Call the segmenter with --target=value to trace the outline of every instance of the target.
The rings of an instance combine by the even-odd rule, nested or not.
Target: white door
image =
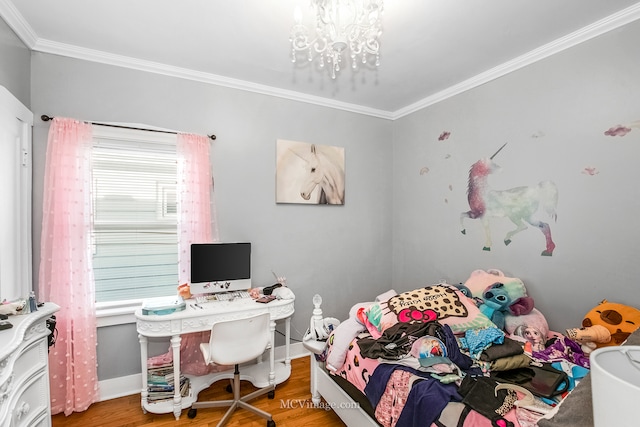
[[[0,85],[0,199],[1,203],[0,208],[0,301],[9,301],[27,297],[32,287],[31,218],[31,186],[32,182],[31,145],[33,114],[5,88]]]

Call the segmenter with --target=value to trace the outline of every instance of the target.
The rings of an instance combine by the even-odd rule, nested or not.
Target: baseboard
[[[142,378],[140,374],[131,375],[104,380],[99,381],[99,391],[100,401],[104,401],[126,396],[141,393]]]
[[[309,354],[309,351],[304,348],[302,342],[296,342],[289,345],[290,353],[290,358],[294,359],[310,355]],[[285,354],[286,346],[279,346],[275,348],[275,360],[280,361],[285,359]]]
[[[126,396],[137,394],[141,393],[141,373],[132,375],[103,380],[99,381],[100,402]],[[308,356],[309,353],[300,342],[296,342],[289,345],[291,359]],[[285,346],[280,346],[275,348],[275,360],[280,361],[285,360]]]

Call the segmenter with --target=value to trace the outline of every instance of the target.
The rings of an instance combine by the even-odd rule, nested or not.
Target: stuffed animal
[[[482,302],[479,306],[480,311],[486,316],[500,329],[504,329],[505,323],[505,313],[517,314],[511,311],[512,304],[519,308],[522,302],[527,301],[523,299],[516,305],[514,301],[503,283],[496,282],[487,288],[483,293],[481,298]],[[523,312],[528,310],[520,310],[521,314],[525,314]],[[533,306],[527,311],[530,312]]]
[[[278,299],[294,299],[295,297],[294,293],[288,287],[284,286],[276,288],[272,291],[272,295],[276,297]]]
[[[590,310],[583,318],[582,323],[582,327],[591,327],[595,325],[602,325],[611,333],[611,341],[596,343],[596,348],[621,345],[627,338],[630,334],[640,327],[640,310],[630,306],[618,303],[608,302],[606,299],[601,301],[598,305]]]
[[[190,291],[190,286],[188,283],[184,283],[186,284],[179,285],[177,289],[178,291],[178,295],[182,297],[184,299],[188,299],[192,297],[192,295]]]
[[[523,315],[513,315],[509,314],[505,315],[505,326],[504,328],[510,339],[526,343],[525,348],[529,353],[533,351],[541,351],[545,349],[546,341],[554,335],[550,330],[545,316],[537,309],[533,308],[530,313]]]
[[[500,270],[492,269],[486,271],[482,270],[476,270],[472,272],[468,280],[463,284],[457,286],[464,294],[475,300],[481,312],[491,319],[494,324],[500,329],[504,329],[505,323],[505,314],[518,315],[522,315],[530,313],[534,307],[534,300],[528,296],[523,281],[517,278],[506,277]]]
[[[588,327],[566,329],[566,336],[580,344],[584,353],[587,354],[596,349],[598,344],[605,344],[611,342],[611,333],[607,328],[598,324]]]
[[[14,315],[20,313],[25,308],[26,304],[26,300],[21,300],[13,302],[4,302],[0,304],[0,314],[7,315]]]

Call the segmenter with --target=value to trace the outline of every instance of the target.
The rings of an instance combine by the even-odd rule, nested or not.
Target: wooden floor
[[[52,420],[52,427],[135,427],[197,426],[202,427],[216,426],[226,410],[222,408],[199,409],[195,418],[190,420],[187,416],[187,410],[183,410],[180,419],[176,421],[173,414],[144,414],[141,407],[139,394],[92,404],[86,412],[74,413],[67,417],[63,414],[53,415]],[[270,400],[266,395],[254,399],[250,403],[272,414],[273,419],[278,427],[331,427],[346,426],[332,410],[313,408],[311,403],[309,369],[309,357],[292,359],[292,373],[289,379],[276,387],[275,398]],[[266,420],[246,410],[238,409],[232,416],[227,426],[233,427],[248,426],[253,427],[266,426]],[[230,395],[226,390],[229,380],[215,382],[210,388],[199,393],[199,400],[216,400],[229,399]],[[256,389],[248,382],[243,381],[241,385],[241,396]]]

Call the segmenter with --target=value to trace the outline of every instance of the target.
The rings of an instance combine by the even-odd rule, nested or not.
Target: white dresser
[[[9,321],[13,324],[12,328],[0,331],[0,426],[4,427],[51,426],[49,379],[48,362],[48,331],[45,321],[60,308],[52,303],[47,303],[36,312],[30,314],[9,316]]]

